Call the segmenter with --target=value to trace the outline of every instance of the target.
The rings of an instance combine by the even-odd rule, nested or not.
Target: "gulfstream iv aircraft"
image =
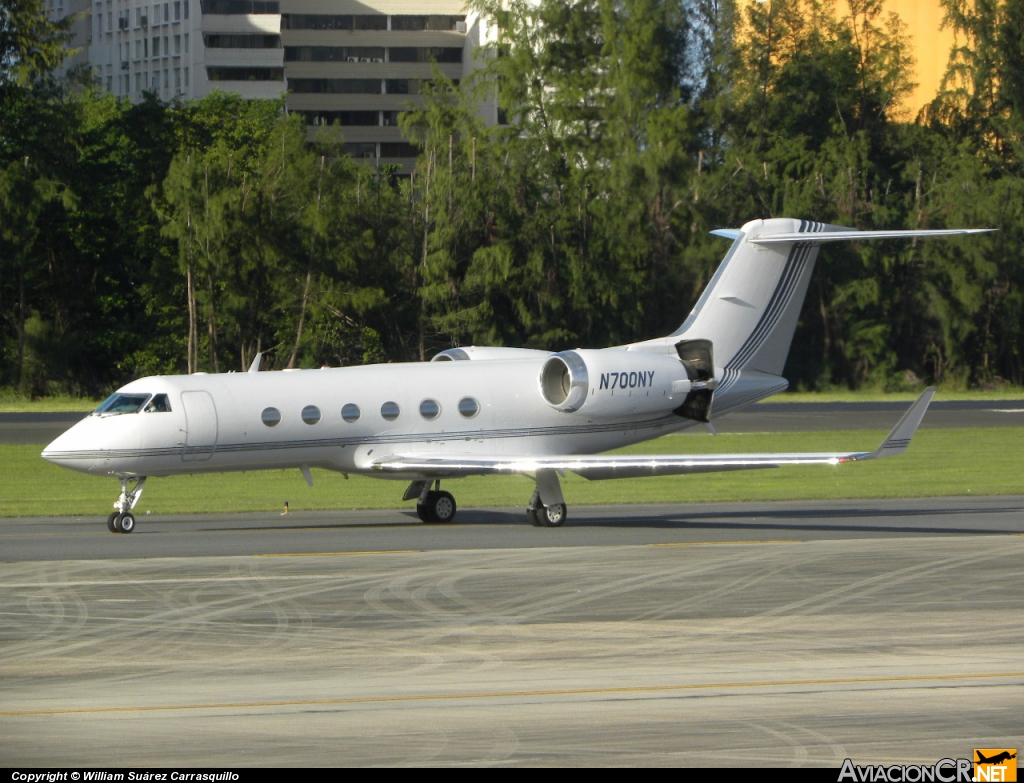
[[[567,470],[592,480],[820,464],[829,465],[903,454],[935,391],[927,389],[874,452],[704,455],[601,455],[605,452],[713,420],[788,388],[782,372],[820,245],[836,241],[971,234],[981,230],[863,231],[789,218],[750,221],[740,229],[713,231],[733,244],[686,320],[669,336],[622,346],[553,352],[508,348],[469,347],[444,350],[427,363],[388,364],[330,369],[259,372],[259,356],[247,373],[145,377],[121,388],[95,411],[47,446],[41,455],[53,463],[87,473],[119,478],[122,490],[107,523],[110,531],[128,533],[136,527],[133,513],[147,477],[225,471],[295,468],[312,484],[311,467],[409,482],[403,499],[416,501],[423,522],[451,522],[457,509],[454,497],[439,487],[442,480],[473,475],[518,473],[531,477],[537,485],[527,515],[536,526],[562,526],[568,514],[558,480]]]

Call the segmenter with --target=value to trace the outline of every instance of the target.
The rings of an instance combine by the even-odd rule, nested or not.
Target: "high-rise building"
[[[417,101],[423,83],[432,78],[434,65],[457,85],[478,64],[473,53],[493,32],[476,13],[467,14],[461,0],[281,0],[281,37],[284,47],[284,68],[288,89],[288,110],[303,113],[311,127],[339,123],[344,129],[348,150],[353,156],[395,162],[415,156],[415,151],[403,139],[397,124],[398,113]],[[478,107],[484,120],[493,124],[497,119],[497,105],[491,102]]]
[[[343,127],[348,151],[355,157],[408,165],[417,152],[403,139],[397,124],[397,113],[418,103],[422,83],[432,78],[434,65],[456,84],[478,65],[473,53],[494,31],[477,14],[464,11],[463,0],[178,0],[145,3],[138,0],[47,0],[54,15],[78,14],[73,45],[80,51],[65,64],[67,68],[87,62],[100,86],[119,97],[139,101],[148,90],[165,100],[199,98],[217,89],[252,98],[276,99],[287,92],[287,110],[301,113],[312,128],[333,123]],[[480,105],[481,117],[492,124],[498,119],[495,102]]]

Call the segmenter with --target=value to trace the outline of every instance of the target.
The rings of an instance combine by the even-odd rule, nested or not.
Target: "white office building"
[[[397,123],[398,112],[419,102],[420,85],[432,76],[432,62],[456,84],[478,65],[473,53],[495,30],[475,13],[466,14],[462,0],[181,0],[48,0],[55,15],[82,13],[75,27],[75,46],[82,50],[67,62],[68,67],[87,61],[99,83],[114,95],[137,102],[147,90],[164,100],[200,98],[217,89],[252,98],[277,98],[286,93],[287,110],[302,113],[311,127],[337,123],[343,127],[352,156],[383,162],[408,162],[416,153],[402,138]],[[495,103],[480,105],[480,113],[489,124],[498,121]]]

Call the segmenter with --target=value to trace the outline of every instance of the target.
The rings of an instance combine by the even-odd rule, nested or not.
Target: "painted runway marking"
[[[181,711],[329,705],[417,702],[452,700],[474,700],[504,698],[659,693],[704,690],[840,684],[860,684],[933,682],[1024,677],[1024,672],[988,673],[886,677],[837,678],[647,686],[485,692],[473,693],[425,694],[418,695],[247,702],[232,702],[185,705],[149,705],[125,707],[52,709],[0,711],[0,716],[4,717],[173,711]]]

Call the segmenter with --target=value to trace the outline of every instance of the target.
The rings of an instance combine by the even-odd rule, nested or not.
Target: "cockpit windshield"
[[[167,394],[157,394],[145,405],[144,412],[148,413],[161,412],[170,412],[171,408]]]
[[[116,393],[108,397],[92,414],[112,414],[137,413],[150,398],[150,394],[142,393],[129,394],[121,393]]]

